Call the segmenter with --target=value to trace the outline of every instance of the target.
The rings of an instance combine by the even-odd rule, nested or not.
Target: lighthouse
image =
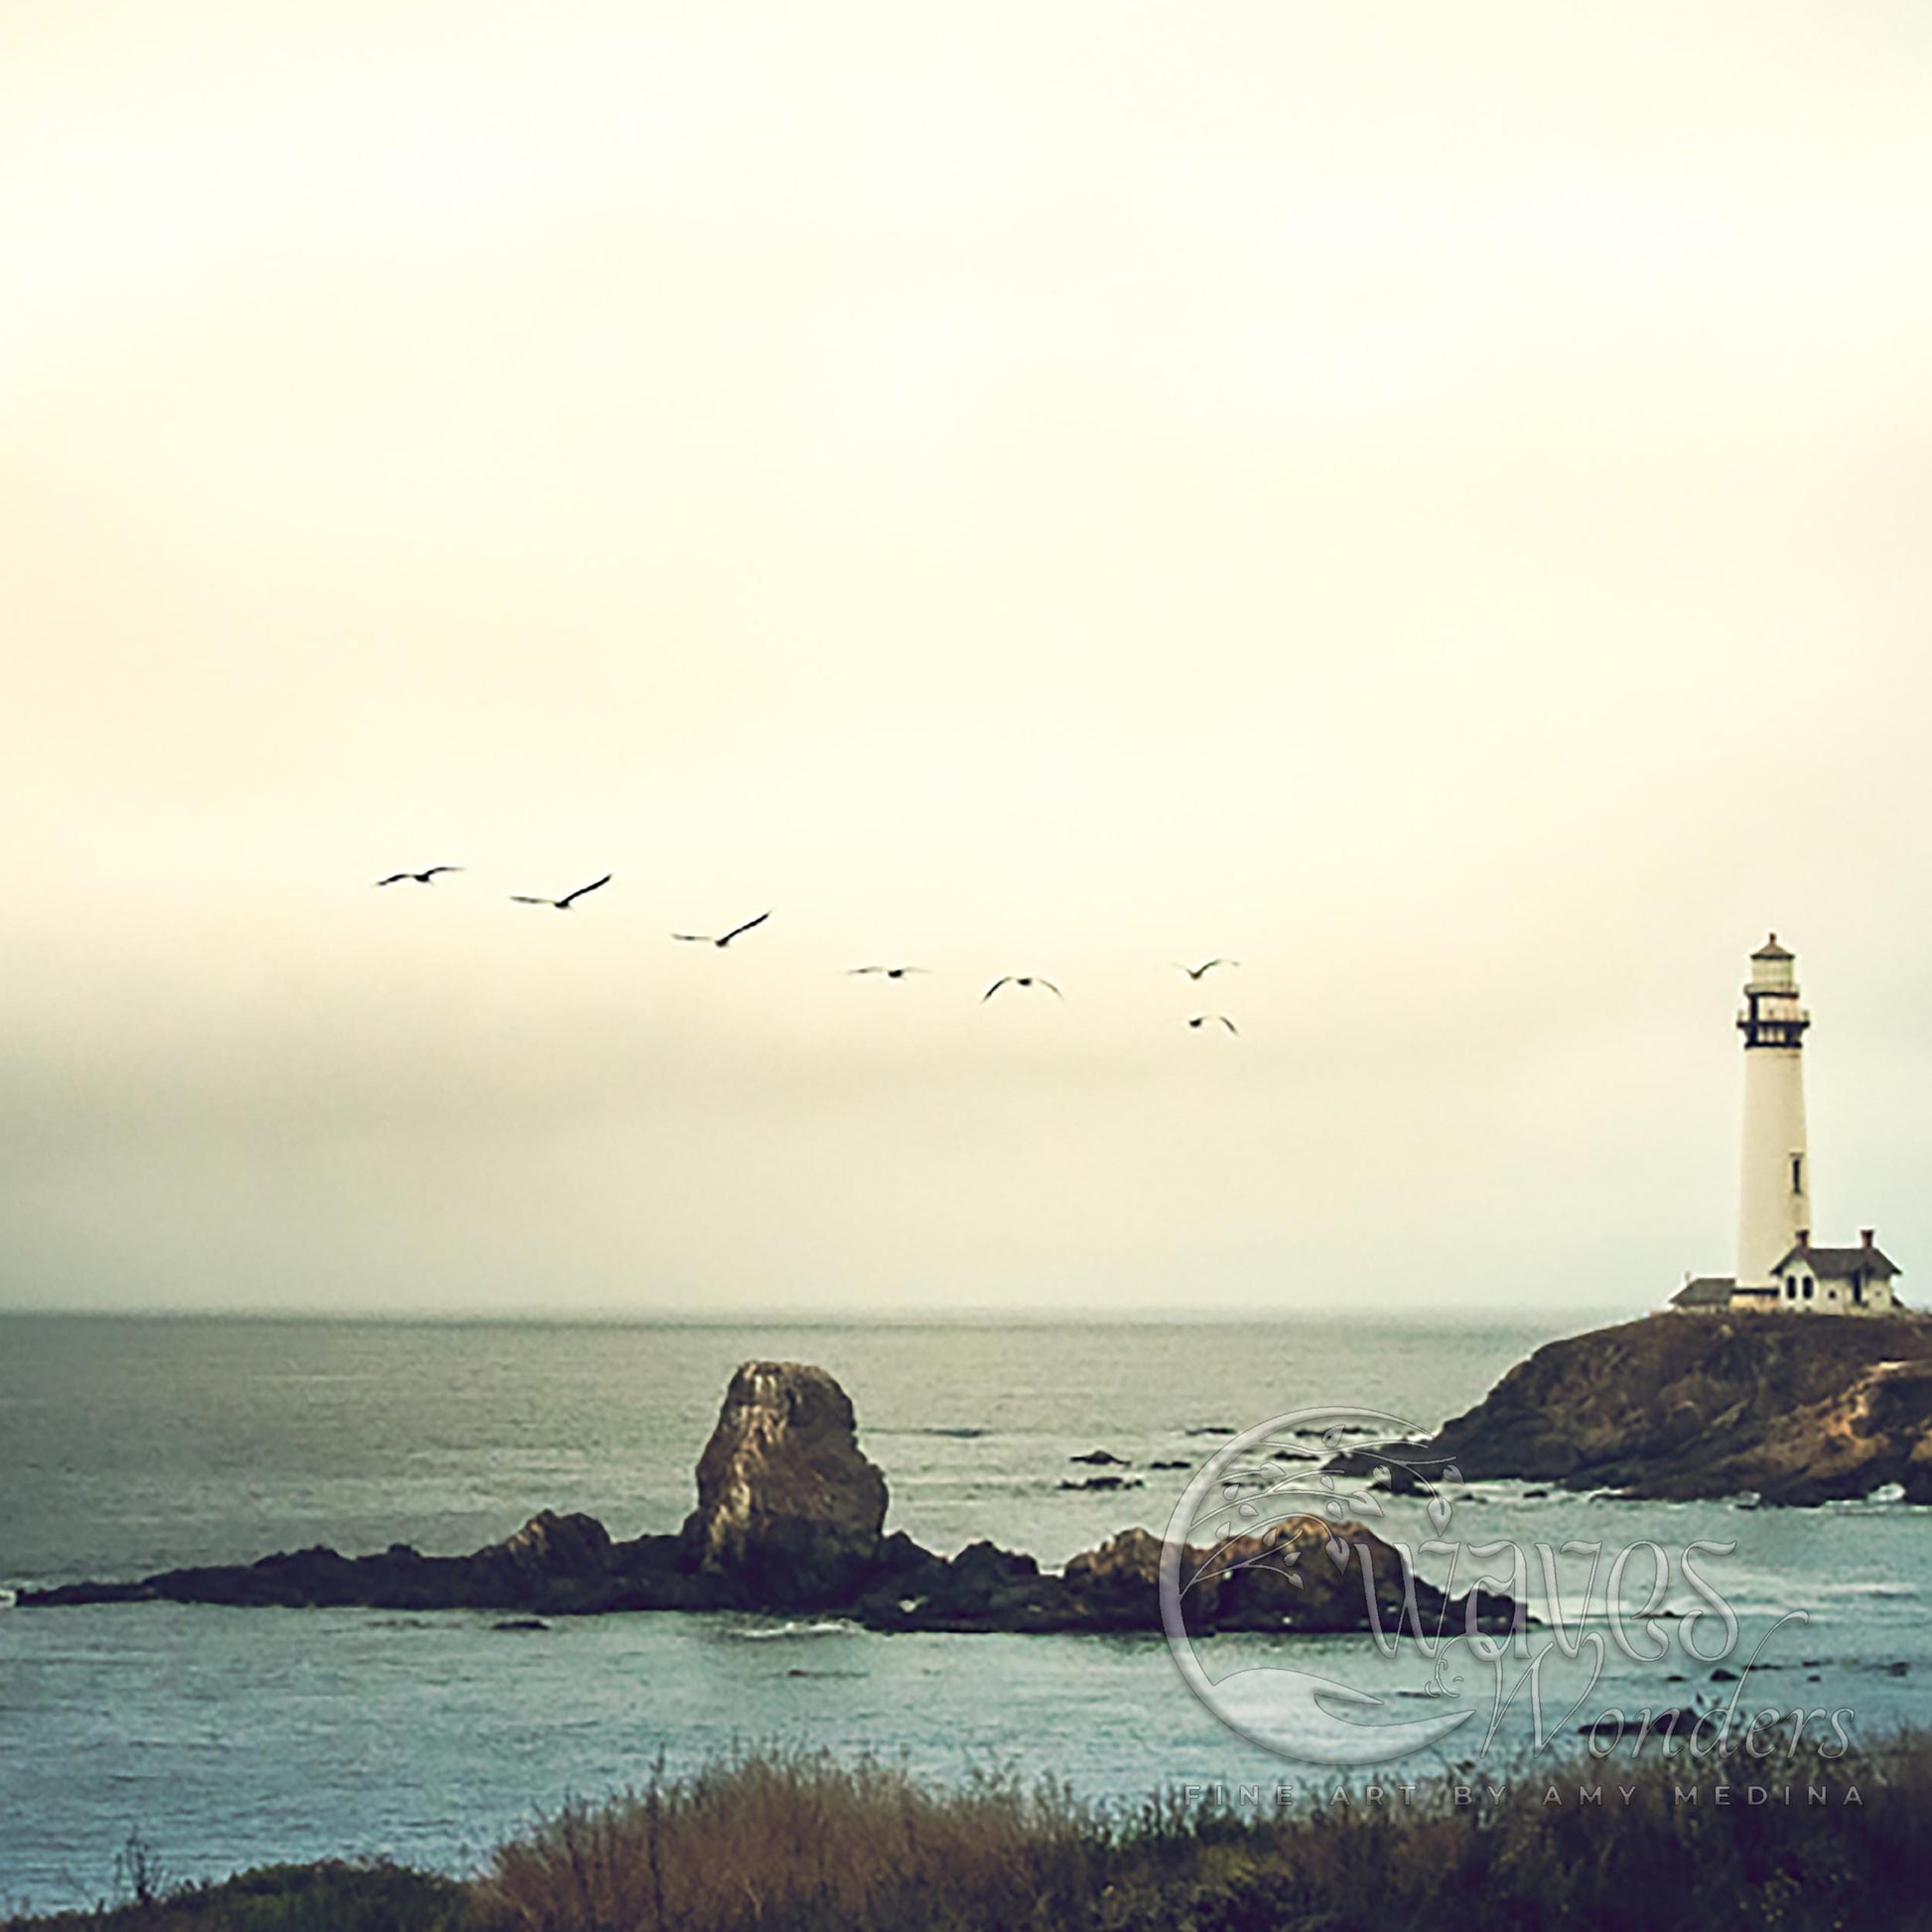
[[[1891,1286],[1899,1270],[1876,1246],[1872,1229],[1863,1229],[1858,1247],[1826,1247],[1814,1243],[1803,1075],[1803,1045],[1811,1017],[1801,1004],[1794,955],[1772,935],[1753,955],[1736,1023],[1745,1052],[1737,1264],[1734,1278],[1688,1278],[1670,1306],[1688,1313],[1889,1314],[1900,1309]]]
[[[1736,1288],[1745,1291],[1771,1288],[1780,1263],[1812,1228],[1803,1080],[1803,1039],[1811,1019],[1800,1003],[1793,954],[1778,943],[1775,933],[1752,957],[1737,1023],[1744,1045],[1744,1096]]]

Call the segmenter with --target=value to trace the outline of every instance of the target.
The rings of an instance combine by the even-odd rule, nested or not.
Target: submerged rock
[[[1575,1734],[1608,1740],[1660,1737],[1669,1742],[1701,1743],[1700,1732],[1707,1728],[1722,1729],[1722,1713],[1701,1712],[1692,1707],[1680,1707],[1649,1715],[1608,1717],[1602,1716],[1577,1726]]]

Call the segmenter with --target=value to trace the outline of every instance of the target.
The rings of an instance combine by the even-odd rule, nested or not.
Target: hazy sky
[[[1801,954],[1820,1233],[1870,1223],[1932,1306],[1932,13],[1921,5],[905,5],[61,4],[0,6],[0,793],[9,827],[0,1058],[0,1305],[680,1310],[1637,1308],[1732,1260],[1740,1065],[1731,1020],[1746,954],[1773,925]],[[772,921],[725,955],[668,940],[772,906]],[[1050,974],[1068,998],[977,997],[999,973]],[[617,876],[567,917],[505,900]],[[1169,963],[1219,951],[1244,963],[1195,992]],[[471,869],[429,891],[369,882],[438,861]],[[843,969],[902,959],[938,970],[891,985]]]

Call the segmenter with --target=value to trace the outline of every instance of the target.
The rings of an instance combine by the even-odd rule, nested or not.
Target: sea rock
[[[1093,1596],[1123,1589],[1134,1591],[1158,1588],[1165,1548],[1164,1539],[1141,1527],[1122,1531],[1092,1551],[1075,1555],[1066,1564],[1062,1575],[1068,1586]]]
[[[884,1476],[858,1448],[853,1404],[838,1383],[823,1369],[798,1363],[751,1362],[737,1370],[697,1469],[698,1504],[681,1533],[700,1575],[716,1580],[746,1603],[781,1609],[835,1606],[850,1601],[866,1584],[879,1559],[888,1494]]]
[[[1229,1538],[1207,1548],[1188,1545],[1181,1551],[1176,1579],[1189,1628],[1342,1632],[1379,1626],[1385,1630],[1412,1627],[1418,1617],[1424,1629],[1462,1628],[1460,1606],[1412,1572],[1402,1553],[1359,1522],[1297,1516],[1272,1525],[1258,1535]],[[1138,1619],[1158,1593],[1164,1544],[1150,1533],[1137,1529],[1069,1561],[1064,1575],[1069,1588],[1094,1605],[1105,1603]],[[1483,1594],[1475,1602],[1476,1627],[1487,1631],[1515,1627],[1515,1606],[1505,1597]]]
[[[611,1569],[614,1545],[607,1528],[596,1518],[580,1512],[562,1516],[545,1508],[499,1546],[505,1562],[525,1576],[544,1579],[597,1578]]]
[[[886,1480],[858,1448],[851,1401],[824,1370],[797,1364],[748,1363],[736,1373],[698,1469],[699,1504],[679,1533],[616,1541],[594,1516],[540,1511],[507,1539],[463,1556],[427,1556],[404,1544],[353,1559],[322,1546],[235,1565],[167,1572],[133,1583],[88,1583],[18,1593],[21,1606],[163,1600],[259,1606],[364,1606],[409,1610],[461,1608],[515,1613],[502,1627],[526,1628],[540,1616],[649,1610],[838,1610],[880,1630],[1159,1632],[1162,1539],[1143,1528],[1125,1531],[1052,1574],[1030,1556],[978,1541],[948,1561],[897,1532],[885,1536]],[[1343,1632],[1369,1628],[1370,1604],[1385,1629],[1399,1626],[1410,1594],[1430,1626],[1462,1628],[1467,1602],[1452,1604],[1408,1571],[1401,1553],[1360,1524],[1297,1518],[1257,1536],[1185,1553],[1189,1627]],[[1472,1608],[1483,1630],[1509,1629],[1518,1611],[1506,1597],[1480,1597]]]
[[[160,1573],[135,1583],[81,1584],[23,1593],[21,1600],[30,1605],[162,1600],[255,1607],[364,1606],[405,1610],[460,1608],[570,1611],[602,1607],[638,1573],[646,1545],[674,1545],[674,1538],[640,1539],[636,1545],[615,1546],[601,1523],[592,1517],[543,1511],[506,1540],[461,1557],[428,1557],[401,1543],[379,1554],[349,1558],[324,1545],[270,1555],[246,1565],[201,1567]]]
[[[1179,1573],[1185,1621],[1192,1633],[1233,1629],[1337,1634],[1368,1630],[1376,1622],[1387,1633],[1400,1629],[1462,1630],[1472,1612],[1478,1629],[1492,1633],[1515,1629],[1520,1612],[1508,1597],[1489,1593],[1451,1600],[1410,1571],[1399,1551],[1359,1523],[1300,1517],[1273,1526],[1264,1534],[1183,1551]],[[862,1620],[878,1628],[958,1631],[1159,1631],[1164,1625],[1159,1591],[1164,1539],[1136,1527],[1070,1559],[1059,1576],[1041,1572],[1034,1561],[981,1542],[921,1574],[905,1573],[898,1589],[874,1592],[860,1603]]]
[[[1508,1372],[1480,1405],[1446,1424],[1416,1459],[1425,1467],[1451,1463],[1466,1479],[1523,1478],[1672,1500],[1755,1493],[1765,1504],[1808,1504],[1862,1498],[1890,1483],[1910,1503],[1932,1502],[1932,1323],[1918,1316],[1660,1315],[1547,1344]],[[1411,1486],[1398,1469],[1396,1487]]]
[[[1720,1712],[1703,1713],[1690,1706],[1663,1710],[1654,1716],[1644,1713],[1637,1716],[1599,1717],[1577,1726],[1575,1734],[1606,1740],[1661,1738],[1668,1742],[1702,1742],[1698,1733],[1707,1728],[1721,1731],[1724,1718]]]

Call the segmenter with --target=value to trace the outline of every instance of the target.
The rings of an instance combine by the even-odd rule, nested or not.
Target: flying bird
[[[561,910],[569,910],[575,900],[599,889],[611,882],[613,875],[607,874],[598,880],[575,890],[561,898],[552,899],[539,897],[518,895],[510,896],[514,902],[549,906]]]
[[[898,980],[909,974],[924,974],[931,970],[919,966],[903,965],[893,966],[869,965],[848,970],[848,976],[881,975],[894,980]]]
[[[1180,962],[1174,962],[1178,970],[1183,971],[1191,981],[1198,982],[1210,971],[1217,966],[1239,967],[1240,961],[1216,956],[1197,967],[1190,967]]]
[[[675,940],[699,943],[709,943],[721,949],[728,946],[740,935],[759,925],[772,915],[768,910],[735,926],[722,935],[716,936],[682,932],[676,932],[671,935]]]
[[[1048,980],[1035,975],[1015,976],[1004,976],[993,984],[982,997],[982,1003],[988,1001],[1005,986],[1012,985],[1025,989],[1036,986],[1043,988],[1062,1000],[1064,996],[1056,985]]]
[[[385,887],[410,880],[424,885],[431,885],[439,874],[458,872],[465,869],[457,866],[437,865],[420,872],[406,870],[394,873],[373,883],[378,887]]]
[[[1238,1034],[1238,1029],[1231,1019],[1221,1013],[1211,1015],[1199,1015],[1188,1018],[1186,1024],[1190,1029],[1199,1030],[1210,1021],[1217,1021],[1226,1028],[1230,1034]]]

